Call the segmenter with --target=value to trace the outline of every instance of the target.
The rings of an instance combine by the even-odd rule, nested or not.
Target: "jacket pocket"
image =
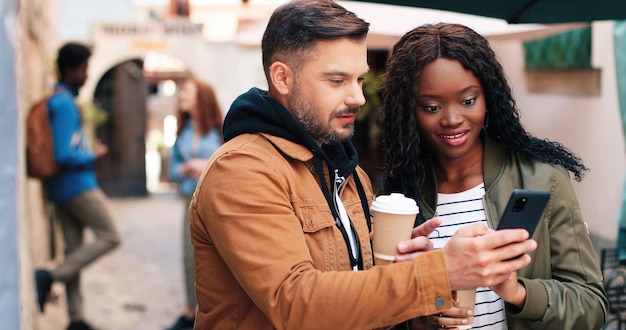
[[[300,219],[304,233],[304,237],[314,268],[324,271],[341,270],[350,270],[350,265],[348,251],[340,231],[336,229],[335,221],[327,205],[313,202],[306,202],[295,205],[296,215]]]
[[[335,226],[335,222],[327,204],[321,205],[314,202],[301,201],[303,202],[296,202],[292,203],[297,216],[300,220],[305,233],[314,233],[322,229]]]

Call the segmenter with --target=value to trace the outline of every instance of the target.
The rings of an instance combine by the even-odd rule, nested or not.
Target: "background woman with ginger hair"
[[[190,239],[190,225],[188,215],[188,206],[190,202],[200,175],[206,163],[211,156],[221,145],[223,140],[222,133],[223,116],[212,87],[208,84],[196,79],[190,78],[183,83],[179,93],[177,116],[178,129],[176,141],[172,149],[172,156],[169,171],[170,179],[179,183],[179,191],[184,201],[183,247],[186,297],[186,304],[184,312],[168,330],[193,329],[197,304],[194,290],[195,280],[193,257],[193,249]]]

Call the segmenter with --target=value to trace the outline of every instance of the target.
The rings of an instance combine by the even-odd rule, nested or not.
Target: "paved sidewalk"
[[[110,205],[122,235],[123,242],[116,250],[96,261],[85,269],[81,278],[86,319],[99,330],[154,330],[163,329],[175,321],[182,309],[184,301],[182,258],[182,214],[184,208],[182,200],[174,193],[162,193],[143,198],[110,198]],[[59,300],[55,303],[47,303],[45,313],[35,322],[40,330],[64,330],[67,326],[68,322],[63,285],[54,283],[53,291],[59,294]]]

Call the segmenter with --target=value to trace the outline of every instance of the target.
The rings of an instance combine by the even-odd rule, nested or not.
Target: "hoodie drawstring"
[[[358,266],[360,270],[364,269],[360,245],[360,241],[351,220],[350,221],[350,225],[352,230],[355,235],[355,241],[357,249],[356,253],[358,259],[354,257],[355,253],[353,253],[348,234],[341,221],[334,197],[332,196],[325,179],[322,160],[314,156],[315,168],[319,178],[323,193],[330,208],[336,224],[342,235],[346,244],[349,253],[350,262],[352,267]],[[371,225],[370,214],[367,199],[364,190],[356,172],[353,172],[356,181],[357,189],[369,230],[371,231]],[[335,178],[331,178],[331,184],[335,184]]]

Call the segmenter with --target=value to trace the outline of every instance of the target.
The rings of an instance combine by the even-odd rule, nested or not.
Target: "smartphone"
[[[501,218],[497,229],[508,229],[521,228],[526,229],[529,233],[529,237],[532,237],[536,227],[542,215],[550,197],[550,192],[541,190],[531,190],[515,189],[512,193],[504,212]]]

